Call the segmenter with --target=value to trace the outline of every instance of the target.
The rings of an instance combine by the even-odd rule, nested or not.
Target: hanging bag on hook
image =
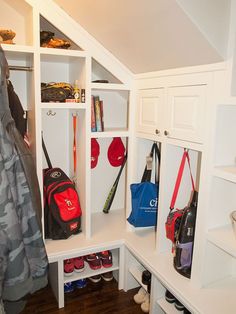
[[[130,215],[127,220],[129,223],[135,227],[145,227],[156,226],[157,222],[158,199],[159,191],[159,183],[158,178],[159,174],[160,152],[156,142],[152,146],[151,152],[148,158],[147,164],[144,171],[142,179],[140,183],[135,183],[130,185],[131,192],[132,210]],[[151,178],[153,163],[153,159],[156,161],[154,162],[155,168],[155,182],[153,183],[151,182]],[[157,158],[159,163],[157,166]]]
[[[80,232],[81,222],[81,216],[82,214],[79,199],[79,197],[74,184],[61,168],[53,168],[43,139],[42,137],[42,143],[43,149],[48,166],[48,168],[44,170],[43,180],[44,196],[44,203],[45,221],[44,219],[45,227],[45,238],[49,238],[54,240],[61,239],[67,239],[72,235]]]

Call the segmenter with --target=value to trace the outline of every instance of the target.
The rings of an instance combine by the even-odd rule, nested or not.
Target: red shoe
[[[99,253],[98,254],[101,260],[102,264],[103,267],[108,268],[112,266],[113,265],[112,260],[112,254],[110,250],[106,250],[108,251],[103,251]]]
[[[64,261],[64,275],[67,276],[71,276],[73,274],[74,270],[74,260],[72,259],[67,259],[65,260]]]
[[[86,262],[89,264],[90,268],[94,270],[102,268],[101,267],[101,262],[100,258],[97,254],[93,253],[94,254],[90,254],[85,257]]]
[[[75,272],[82,272],[84,269],[84,261],[83,257],[78,257],[74,258],[74,268]]]

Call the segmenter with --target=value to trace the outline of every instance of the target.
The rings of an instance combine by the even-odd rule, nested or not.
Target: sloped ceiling
[[[230,0],[118,0],[54,0],[68,14],[83,27],[108,50],[135,74],[140,73],[187,66],[199,65],[223,61],[226,55],[229,17],[230,9]]]

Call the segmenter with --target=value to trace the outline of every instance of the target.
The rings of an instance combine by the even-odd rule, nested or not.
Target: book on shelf
[[[95,109],[95,103],[94,96],[91,96],[91,130],[92,132],[96,132],[97,131],[96,124]]]
[[[101,121],[102,131],[104,131],[104,115],[103,106],[103,102],[101,99],[99,103],[100,107]]]
[[[99,96],[94,96],[94,103],[95,113],[96,127],[96,131],[98,132],[102,132],[102,120],[101,116],[100,101]]]

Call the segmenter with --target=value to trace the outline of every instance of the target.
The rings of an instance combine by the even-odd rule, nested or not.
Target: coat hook
[[[47,113],[48,116],[52,115],[50,116],[55,116],[56,114],[56,112],[54,112],[51,110],[50,109]]]

